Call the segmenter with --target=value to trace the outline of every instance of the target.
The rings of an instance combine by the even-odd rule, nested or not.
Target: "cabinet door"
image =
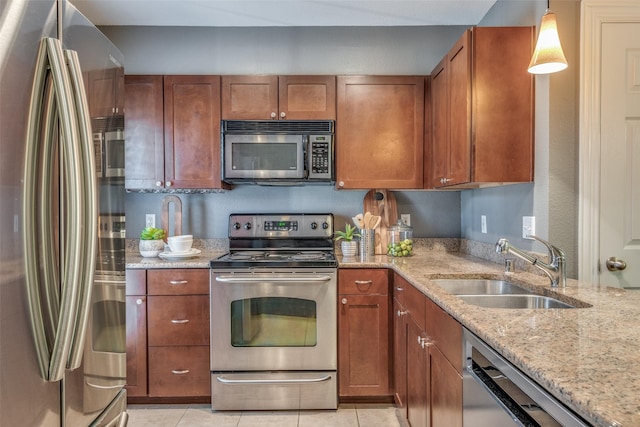
[[[125,76],[125,107],[126,111],[125,122],[125,166],[126,170],[125,185],[127,189],[155,189],[164,187],[164,147],[163,124],[163,81],[162,76]]]
[[[147,396],[147,346],[146,297],[142,295],[140,296],[126,296],[126,342],[127,378],[126,387],[128,396]]]
[[[339,295],[338,367],[340,396],[384,396],[390,394],[389,331],[388,323],[389,315],[388,295]]]
[[[221,188],[220,127],[220,76],[164,76],[164,122],[165,187],[189,189],[196,188]]]
[[[336,172],[336,180],[338,188],[353,189],[385,188],[392,189],[422,189],[423,177],[424,112],[424,77],[400,76],[337,76]]]
[[[450,51],[447,56],[448,82],[450,109],[449,122],[450,132],[449,136],[450,141],[449,154],[450,167],[447,177],[447,185],[459,184],[469,182],[471,175],[471,38],[471,32],[467,30]]]
[[[431,427],[462,427],[462,413],[463,409],[462,404],[462,377],[458,372],[448,361],[436,346],[431,346],[429,352],[430,361],[431,393]]]
[[[318,75],[314,76],[279,76],[279,118],[293,120],[335,120],[336,116],[336,85],[335,76],[327,76]]]
[[[446,57],[433,69],[431,77],[431,97],[430,101],[432,105],[432,129],[431,150],[432,154],[431,165],[431,183],[434,188],[443,186],[442,180],[447,176],[450,168],[449,153],[449,125],[448,120],[449,116],[448,75],[446,67],[447,58]]]
[[[403,418],[407,417],[407,323],[407,313],[404,307],[399,303],[397,299],[393,299],[393,306],[394,348],[394,367],[393,371],[394,375],[394,386],[395,402],[403,414]]]
[[[429,418],[429,391],[430,377],[428,351],[427,347],[421,346],[421,340],[425,338],[423,330],[410,319],[407,323],[406,353],[407,357],[407,418],[412,427],[427,427]]]
[[[222,76],[221,81],[221,108],[222,119],[229,120],[269,120],[278,118],[278,76]]]

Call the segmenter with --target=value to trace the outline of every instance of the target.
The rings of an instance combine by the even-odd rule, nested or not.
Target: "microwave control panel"
[[[333,145],[332,143],[333,135],[309,135],[308,146],[308,178],[311,179],[324,179],[322,180],[332,179],[332,169]]]

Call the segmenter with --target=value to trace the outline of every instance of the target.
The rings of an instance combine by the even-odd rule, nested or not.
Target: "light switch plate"
[[[145,226],[148,227],[155,227],[155,214],[146,214],[145,221]]]
[[[526,236],[535,235],[535,217],[533,216],[523,216],[522,225],[522,237],[526,239],[530,239],[532,238]]]
[[[411,218],[410,214],[401,214],[401,218],[400,218],[403,223],[408,226],[411,226]]]

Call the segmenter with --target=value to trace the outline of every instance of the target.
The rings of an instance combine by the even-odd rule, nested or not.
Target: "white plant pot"
[[[341,244],[341,250],[344,257],[353,257],[357,255],[358,248],[358,244],[357,241],[353,240],[351,241],[342,241]]]
[[[139,248],[140,254],[144,257],[157,257],[159,253],[164,250],[164,240],[139,240]]]

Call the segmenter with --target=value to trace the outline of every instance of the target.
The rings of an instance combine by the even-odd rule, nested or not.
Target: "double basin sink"
[[[553,297],[537,294],[531,290],[504,280],[480,279],[434,279],[430,281],[433,283],[467,303],[486,308],[519,309],[557,309],[580,308],[588,307],[588,304],[572,304]]]

